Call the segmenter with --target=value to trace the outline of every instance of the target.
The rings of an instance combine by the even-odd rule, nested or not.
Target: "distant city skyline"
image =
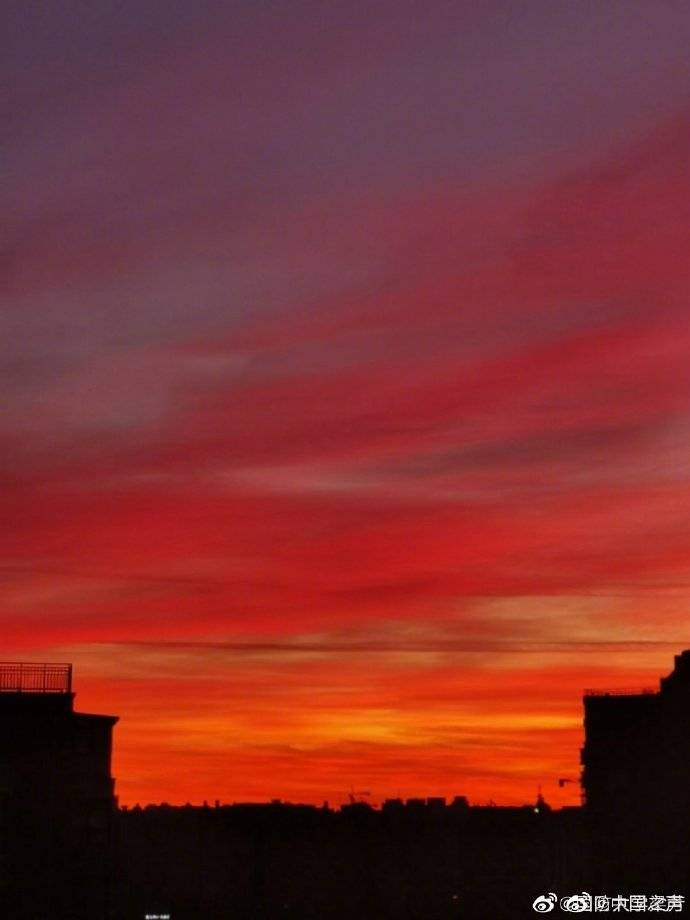
[[[690,10],[683,4],[486,3],[475,6],[439,3],[198,3],[123,0],[119,5],[13,6],[1,13],[9,51],[1,64],[12,93],[7,115],[0,333],[3,533],[0,537],[0,622],[4,660],[71,661],[81,710],[118,713],[113,767],[121,803],[288,800],[339,805],[353,788],[371,790],[372,799],[426,795],[514,805],[533,800],[539,784],[551,805],[578,804],[579,761],[583,688],[655,685],[671,654],[687,646],[690,597],[690,316],[687,309],[690,182]]]

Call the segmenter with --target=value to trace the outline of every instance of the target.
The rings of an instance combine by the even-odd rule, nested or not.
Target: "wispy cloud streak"
[[[0,262],[1,486],[0,623],[8,655],[69,654],[78,666],[88,704],[120,710],[124,800],[160,798],[337,794],[342,773],[377,776],[380,791],[439,792],[453,774],[488,799],[529,797],[542,776],[577,772],[579,693],[587,683],[654,681],[686,634],[690,539],[690,348],[688,47],[690,16],[681,5],[626,4],[626,9],[540,2],[519,13],[506,1],[476,9],[384,1],[368,11],[301,0],[282,12],[263,4],[147,3],[102,10],[7,9],[9,99],[4,248]],[[305,778],[280,790],[271,785],[292,770]]]

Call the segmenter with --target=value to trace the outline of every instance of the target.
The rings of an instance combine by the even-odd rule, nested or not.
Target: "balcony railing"
[[[70,693],[72,681],[72,665],[61,663],[28,663],[0,662],[0,692],[27,693]]]
[[[643,688],[620,688],[598,689],[584,689],[584,696],[589,697],[616,696],[627,696],[654,695],[659,691],[655,688],[645,687]]]

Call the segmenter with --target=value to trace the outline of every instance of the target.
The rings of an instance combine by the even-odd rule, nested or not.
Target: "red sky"
[[[690,599],[690,311],[690,67],[690,15],[685,4],[584,4],[491,2],[465,13],[459,5],[380,2],[358,13],[348,4],[165,4],[150,1],[41,11],[17,4],[7,12],[9,102],[0,350],[3,380],[0,605],[4,659],[73,661],[79,709],[118,713],[114,767],[121,801],[344,800],[351,789],[387,796],[466,794],[473,802],[524,803],[542,792],[555,805],[578,801],[577,785],[556,786],[558,777],[578,778],[583,687],[655,684],[687,642]]]

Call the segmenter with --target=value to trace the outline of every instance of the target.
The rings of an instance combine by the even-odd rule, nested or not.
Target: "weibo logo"
[[[588,912],[592,912],[592,898],[588,893],[583,891],[581,894],[575,894],[561,900],[560,906],[563,911],[575,913]]]
[[[532,904],[533,909],[538,913],[547,913],[553,910],[558,901],[558,896],[554,893],[550,893],[547,895],[542,895],[537,897]]]

